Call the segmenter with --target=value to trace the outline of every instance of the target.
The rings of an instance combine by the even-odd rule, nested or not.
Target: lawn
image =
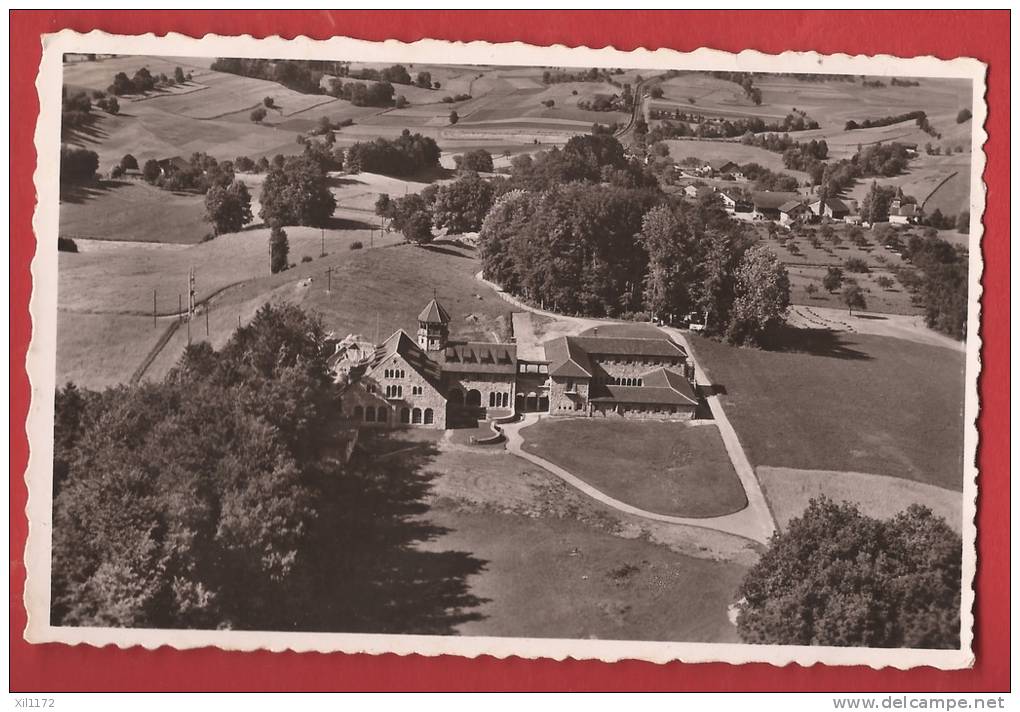
[[[525,449],[559,465],[610,496],[637,507],[663,514],[696,517],[714,517],[738,511],[746,505],[746,498],[715,426],[649,421],[549,418],[522,430]]]
[[[169,323],[161,319],[154,328],[152,318],[111,314],[86,314],[57,311],[56,385],[60,386],[69,381],[90,389],[102,389],[126,382],[144,357],[160,338]]]
[[[742,577],[758,556],[742,540],[702,529],[670,526],[629,517],[587,498],[539,468],[503,451],[470,452],[447,450],[437,452],[424,466],[436,473],[427,520],[450,531],[421,547],[430,551],[466,551],[485,562],[483,571],[468,578],[470,593],[488,600],[477,609],[483,619],[458,626],[459,634],[472,635],[731,642],[737,642],[736,630],[726,616]]]
[[[949,525],[958,533],[962,527],[962,498],[960,492],[922,483],[891,477],[853,472],[842,472],[766,467],[758,467],[757,475],[778,525],[782,528],[794,517],[802,514],[811,499],[824,495],[836,501],[849,501],[858,505],[864,514],[886,520],[916,503],[929,507],[935,514],[944,517]]]
[[[753,465],[872,473],[925,483],[959,491],[962,487],[963,435],[964,354],[960,351],[888,337],[813,329],[789,329],[784,352],[735,347],[693,335],[688,339],[708,377],[722,392],[721,399]]]

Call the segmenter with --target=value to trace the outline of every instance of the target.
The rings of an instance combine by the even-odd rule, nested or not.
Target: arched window
[[[375,422],[376,418],[376,409],[372,406],[367,406],[365,409],[365,422]]]
[[[410,421],[410,412],[409,408],[405,407],[400,410],[400,422],[403,424],[408,424]]]
[[[422,410],[416,407],[412,411],[412,424],[422,424]]]
[[[489,393],[489,407],[494,407],[497,405],[496,402],[496,397],[497,395],[495,391]]]
[[[430,408],[426,408],[424,411],[424,424],[434,424],[434,411]]]
[[[359,421],[363,419],[363,407],[359,405],[356,405],[353,410],[352,416],[354,420]]]

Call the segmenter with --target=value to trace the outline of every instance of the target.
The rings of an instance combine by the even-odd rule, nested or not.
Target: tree
[[[966,108],[959,110],[955,121],[959,124],[965,123],[967,121],[971,119],[972,115],[970,110]]]
[[[970,222],[970,215],[969,211],[964,211],[958,214],[955,227],[958,231],[964,234],[969,234]]]
[[[865,294],[861,287],[857,284],[850,283],[844,286],[842,292],[842,299],[844,303],[848,308],[850,315],[852,315],[854,307],[860,310],[866,309],[866,305]]]
[[[227,188],[216,185],[210,187],[205,196],[206,218],[213,226],[214,234],[218,235],[239,231],[252,220],[251,199],[247,186],[242,181],[235,181]]]
[[[405,96],[401,94],[396,96],[395,101],[395,107],[399,109],[405,108],[409,104]]]
[[[860,212],[862,220],[873,224],[887,221],[892,200],[896,198],[896,190],[893,186],[883,187],[873,182],[868,192],[861,203]]]
[[[149,159],[145,163],[142,170],[143,179],[150,184],[154,184],[161,175],[161,170],[157,161],[153,159]]]
[[[829,267],[822,281],[823,287],[830,293],[837,291],[841,286],[843,282],[843,273],[841,269],[837,267]]]
[[[428,212],[422,210],[413,213],[406,218],[402,224],[401,230],[407,240],[419,244],[425,244],[432,241],[433,237],[432,230],[432,223],[431,218]]]
[[[374,205],[374,211],[376,215],[385,218],[390,216],[392,202],[389,195],[385,193],[380,193]]]
[[[814,298],[815,294],[817,293],[818,289],[817,285],[813,282],[809,282],[804,288],[805,292],[809,298]]]
[[[317,160],[308,155],[285,159],[281,165],[274,160],[274,165],[265,178],[260,198],[261,205],[260,218],[269,225],[275,221],[282,225],[302,225],[322,227],[335,212],[336,200],[329,188],[327,175]]]
[[[275,108],[275,102],[274,98],[270,96],[266,96],[263,100],[263,106],[268,109]]]
[[[174,77],[175,81],[179,84],[185,83],[186,78],[183,70],[180,66],[176,66],[174,70]]]
[[[453,159],[457,170],[472,171],[482,173],[489,173],[493,172],[494,168],[492,156],[487,150],[480,148],[465,153],[455,155]]]
[[[274,222],[271,227],[269,243],[271,272],[275,274],[288,268],[289,246],[287,235],[279,222]]]
[[[421,88],[428,89],[432,88],[431,72],[424,71],[417,73],[415,84]]]
[[[484,277],[500,285],[511,294],[520,293],[520,284],[514,263],[516,255],[524,250],[514,242],[525,238],[525,229],[534,212],[534,201],[532,195],[522,190],[512,190],[497,198],[484,219],[479,235],[478,246]]]
[[[60,183],[78,183],[93,180],[99,165],[98,153],[90,150],[69,146],[62,146],[60,150]]]
[[[449,124],[454,125],[459,121],[459,116],[456,110],[450,112],[449,117]]]
[[[884,289],[889,290],[893,288],[895,284],[894,280],[888,276],[884,275],[880,275],[876,280],[878,286]]]
[[[123,156],[121,160],[119,165],[125,170],[137,170],[139,166],[136,158],[132,154],[128,153]]]
[[[118,100],[113,96],[107,97],[100,100],[99,105],[103,110],[112,115],[118,115],[120,107]]]
[[[932,648],[957,648],[959,644],[962,544],[959,536],[941,519],[925,507],[916,504],[884,522],[861,514],[856,505],[812,498],[803,514],[791,520],[782,532],[774,535],[768,548],[740,585],[737,624],[738,633],[746,643],[766,644]]]
[[[446,228],[449,233],[461,233],[478,231],[493,202],[494,189],[491,183],[479,177],[477,173],[468,172],[452,183],[439,187],[433,209],[435,226],[440,229]]]
[[[262,106],[260,106],[251,111],[250,116],[250,120],[255,123],[261,123],[265,119],[267,115],[267,110]]]
[[[762,337],[785,320],[785,314],[790,302],[790,285],[787,270],[774,253],[765,244],[757,244],[745,253],[737,273],[736,294],[726,338],[734,343],[760,343]]]

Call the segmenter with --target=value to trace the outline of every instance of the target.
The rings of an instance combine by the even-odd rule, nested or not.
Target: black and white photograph
[[[509,45],[92,35],[63,32],[46,42],[40,78],[39,161],[32,374],[28,635],[36,641],[539,657],[963,667],[971,664],[981,210],[984,66],[975,60],[594,50]]]

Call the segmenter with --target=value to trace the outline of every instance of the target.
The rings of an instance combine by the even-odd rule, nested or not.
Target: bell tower
[[[448,341],[450,316],[446,310],[434,297],[418,316],[418,323],[417,340],[419,347],[427,352],[440,351],[445,349]]]

